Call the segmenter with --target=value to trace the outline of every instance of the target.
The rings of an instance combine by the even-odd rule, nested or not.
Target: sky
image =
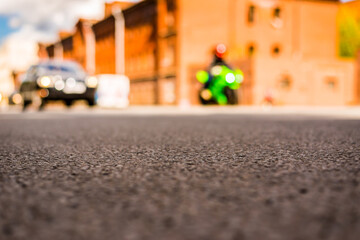
[[[12,33],[18,30],[18,28],[13,28],[9,26],[8,22],[10,17],[8,16],[0,16],[0,46],[2,42],[2,41],[5,36],[7,36]]]
[[[37,41],[48,42],[55,41],[59,30],[69,31],[73,29],[74,25],[80,17],[94,19],[101,19],[104,11],[104,2],[113,2],[110,0],[0,0],[0,46],[8,37],[14,37]],[[131,2],[135,0],[127,0]]]

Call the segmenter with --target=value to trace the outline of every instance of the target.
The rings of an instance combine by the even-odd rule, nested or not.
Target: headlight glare
[[[12,96],[12,100],[14,104],[20,104],[22,101],[22,96],[18,93],[17,93]]]
[[[96,88],[98,84],[98,80],[95,76],[91,76],[87,78],[86,81],[86,85],[90,88]]]
[[[228,73],[226,76],[226,82],[230,84],[232,84],[235,80],[236,79],[234,74],[232,73]]]
[[[44,76],[38,79],[38,85],[41,87],[47,88],[50,87],[50,86],[52,82],[51,78],[48,76]]]

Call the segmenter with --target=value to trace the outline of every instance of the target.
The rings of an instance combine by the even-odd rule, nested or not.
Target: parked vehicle
[[[23,108],[25,108],[32,103],[37,101],[40,102],[39,109],[40,110],[45,106],[48,101],[61,100],[68,106],[71,106],[75,100],[86,100],[89,106],[93,106],[95,103],[95,93],[98,82],[97,78],[93,76],[89,76],[82,68],[80,65],[72,61],[57,61],[51,60],[42,62],[36,65],[31,66],[26,73],[25,77],[20,87],[19,94],[20,92],[23,102]]]

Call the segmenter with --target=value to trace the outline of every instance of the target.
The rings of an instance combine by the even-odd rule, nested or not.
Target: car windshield
[[[72,74],[84,74],[84,72],[80,66],[74,63],[45,63],[47,64],[43,64],[39,65],[39,71],[46,73],[53,72],[62,72]]]

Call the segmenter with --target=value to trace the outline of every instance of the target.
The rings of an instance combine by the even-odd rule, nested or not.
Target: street
[[[184,240],[305,239],[357,240],[360,234],[360,119],[296,114],[251,114],[247,113],[231,114],[122,114],[85,111],[80,113],[73,111],[60,110],[54,111],[0,114],[0,239],[60,240],[65,239]]]

